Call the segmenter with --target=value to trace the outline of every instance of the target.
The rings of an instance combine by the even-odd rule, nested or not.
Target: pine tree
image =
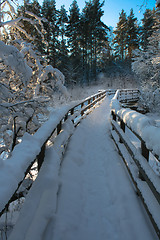
[[[82,12],[80,20],[80,36],[81,34],[80,43],[82,48],[83,64],[83,82],[88,82],[89,85],[89,70],[90,72],[89,65],[89,60],[90,54],[89,45],[91,33],[90,28],[90,21],[89,12],[91,8],[91,2],[86,2],[86,4]]]
[[[68,46],[70,54],[70,59],[68,67],[68,72],[72,72],[72,77],[68,80],[71,81],[73,83],[79,83],[81,82],[82,68],[82,53],[80,43],[81,36],[80,31],[80,11],[76,0],[74,0],[70,7],[69,12],[67,31],[66,34],[68,38]]]
[[[100,1],[98,0],[93,0],[93,7],[91,12],[92,20],[92,29],[93,39],[91,45],[92,43],[93,49],[93,62],[91,68],[92,66],[92,74],[95,79],[97,78],[97,69],[100,56],[102,51],[104,47],[108,46],[109,49],[109,47],[107,33],[109,29],[101,20],[102,15],[103,17],[104,12],[102,9],[104,2],[100,3]]]
[[[65,40],[66,32],[66,26],[68,22],[68,18],[66,9],[65,9],[64,5],[60,7],[62,8],[58,11],[57,24],[59,28],[59,34],[58,34],[61,39],[61,41]]]
[[[119,22],[117,23],[116,30],[114,32],[115,36],[113,41],[115,45],[115,54],[116,58],[118,58],[122,60],[124,60],[126,57],[127,38],[127,18],[126,14],[123,9],[122,10],[119,17]]]
[[[132,57],[132,51],[139,48],[139,28],[137,22],[137,18],[134,16],[133,9],[130,10],[130,15],[128,16],[127,23],[127,40],[128,56],[130,60]]]
[[[104,13],[102,10],[104,3],[103,1],[101,4],[99,0],[91,0],[93,1],[86,2],[85,8],[83,9],[81,17],[81,44],[83,51],[83,66],[86,80],[87,80],[88,84],[91,78],[92,78],[96,80],[97,76],[97,64],[99,60],[100,54],[106,41],[107,41],[107,35],[108,27],[101,21],[101,17],[102,17]]]
[[[146,9],[145,13],[144,14],[144,18],[142,20],[141,36],[141,45],[144,50],[147,48],[149,41],[149,37],[152,35],[154,22],[154,10]]]
[[[55,0],[44,0],[42,6],[42,16],[48,21],[43,23],[46,31],[45,38],[45,39],[48,43],[48,47],[47,45],[46,50],[47,57],[51,65],[56,66],[57,47],[58,41],[57,37],[58,38],[57,17],[56,3]]]
[[[58,43],[57,60],[57,67],[61,70],[62,70],[65,75],[66,75],[65,73],[68,61],[68,53],[67,44],[66,29],[68,21],[68,18],[67,13],[65,9],[64,4],[58,12],[57,21],[57,26],[59,31],[58,32]]]
[[[67,29],[68,45],[69,43],[70,52],[72,57],[76,57],[79,56],[80,52],[80,43],[79,45],[80,33],[79,29],[80,27],[80,13],[78,5],[76,0],[74,0],[70,7],[69,11],[70,11],[68,23]]]

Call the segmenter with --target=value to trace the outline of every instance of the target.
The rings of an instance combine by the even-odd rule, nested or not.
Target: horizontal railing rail
[[[61,135],[65,136],[64,135],[66,125],[72,124],[73,128],[77,126],[81,120],[86,115],[91,111],[95,104],[102,100],[106,95],[106,93],[111,94],[115,93],[111,90],[105,90],[97,92],[98,93],[83,100],[64,107],[56,111],[37,131],[34,135],[25,134],[23,138],[22,137],[22,142],[17,145],[14,149],[10,158],[4,161],[2,166],[0,170],[0,176],[4,179],[0,183],[0,188],[4,189],[4,194],[0,196],[0,216],[7,210],[10,203],[16,199],[16,197],[22,195],[17,193],[20,187],[26,176],[29,172],[36,160],[38,164],[38,171],[39,171],[43,163],[45,156],[45,152],[48,145],[47,145],[51,138],[53,138],[53,146],[56,138]],[[64,151],[68,140],[73,132],[69,131],[64,138],[65,140],[59,141],[62,142],[59,147],[62,152],[62,146]]]
[[[150,151],[154,156],[156,161],[160,161],[160,150],[154,140],[153,144],[149,136],[153,129],[155,139],[158,139],[160,129],[152,124],[148,117],[135,111],[123,108],[116,102],[120,98],[122,101],[122,96],[126,97],[129,93],[124,93],[124,89],[122,94],[117,92],[111,105],[111,116],[112,132],[111,130],[112,137],[122,157],[137,191],[143,202],[146,210],[149,216],[159,238],[160,238],[160,219],[159,215],[160,211],[160,177],[154,172],[149,163]],[[125,132],[132,131],[132,133],[140,142],[140,149],[135,146],[130,138],[130,135]],[[133,92],[131,92],[133,100],[134,100],[134,96]]]

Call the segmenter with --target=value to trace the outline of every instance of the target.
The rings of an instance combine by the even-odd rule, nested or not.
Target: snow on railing
[[[118,90],[115,95],[111,102],[112,115],[114,115],[114,118],[118,117],[127,127],[131,129],[131,131],[135,133],[144,143],[145,141],[146,146],[149,150],[153,152],[154,156],[155,155],[158,159],[160,155],[160,147],[159,143],[160,135],[160,128],[155,126],[155,122],[148,117],[136,111],[132,110],[128,108],[122,108],[119,101],[119,96],[123,96],[120,94],[122,90]],[[138,96],[135,96],[136,100]],[[128,90],[125,91],[128,92]]]
[[[160,210],[160,180],[159,176],[155,173],[149,164],[149,160],[150,152],[154,155],[156,161],[160,161],[160,146],[159,142],[160,138],[160,128],[155,126],[154,121],[150,120],[150,118],[142,114],[132,110],[128,108],[122,108],[119,100],[122,95],[127,97],[128,93],[125,93],[121,94],[121,90],[118,90],[115,95],[111,101],[111,112],[112,118],[111,122],[112,126],[112,136],[124,161],[138,193],[141,197],[148,214],[157,233],[158,237],[160,237],[160,218],[159,214]],[[135,138],[140,141],[140,149],[134,145],[130,135],[128,131],[131,131]],[[123,101],[122,96],[121,99]]]
[[[0,185],[0,216],[3,214],[4,210],[8,208],[9,203],[15,200],[15,196],[22,182],[25,178],[27,174],[36,160],[38,163],[38,169],[39,171],[44,160],[45,154],[45,150],[50,139],[54,134],[54,142],[58,135],[59,143],[57,146],[57,154],[61,154],[64,152],[67,142],[69,138],[73,132],[74,127],[76,127],[84,116],[90,112],[95,105],[97,103],[106,96],[106,92],[110,93],[110,90],[107,91],[102,91],[81,101],[78,101],[71,104],[63,107],[53,112],[52,113],[48,121],[45,122],[34,135],[32,135],[25,133],[22,139],[22,142],[16,145],[12,153],[11,157],[4,161],[2,159],[0,162],[0,176],[1,180]]]

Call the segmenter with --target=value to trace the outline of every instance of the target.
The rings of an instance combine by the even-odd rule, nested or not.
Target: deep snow
[[[58,168],[58,157],[55,151],[50,149],[46,157],[45,162],[35,183],[31,190],[34,195],[28,194],[20,217],[15,228],[10,236],[9,240],[15,240],[22,239],[29,240],[32,238],[35,240],[95,240],[138,240],[142,239],[149,240],[157,240],[154,231],[144,210],[141,202],[134,189],[123,162],[116,149],[110,137],[110,130],[109,113],[110,115],[109,99],[107,98],[103,103],[82,121],[75,131],[71,139],[61,166],[60,172],[57,172]],[[32,216],[32,212],[36,212],[32,220],[27,222],[27,216]],[[49,180],[49,185],[43,184],[39,184],[42,178],[46,179],[46,184]],[[40,195],[37,189],[42,190]],[[36,188],[36,192],[32,191]],[[39,199],[37,200],[37,194]]]

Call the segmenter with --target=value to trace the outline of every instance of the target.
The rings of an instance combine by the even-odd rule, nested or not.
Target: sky
[[[131,8],[133,8],[135,15],[138,19],[140,21],[143,17],[143,12],[145,11],[146,7],[152,9],[155,7],[156,0],[148,0],[147,6],[142,8],[142,10],[140,13],[140,6],[146,1],[142,0],[105,0],[105,3],[103,7],[104,15],[102,18],[103,22],[108,26],[112,26],[115,28],[119,18],[119,14],[123,8],[127,14],[128,16]],[[63,5],[65,5],[66,10],[68,10],[73,1],[71,0],[56,0],[56,5],[58,10]],[[78,5],[81,10],[85,5],[85,0],[77,0]]]
[[[146,8],[154,9],[152,8],[155,7],[156,1],[157,0],[105,0],[105,3],[103,7],[104,15],[102,18],[102,21],[108,26],[116,27],[117,22],[118,23],[119,18],[119,14],[123,8],[127,15],[129,15],[130,11],[131,8],[133,8],[134,13],[137,18],[139,21],[143,18],[143,14]],[[70,5],[72,4],[73,0],[56,0],[56,5],[57,9],[60,9],[62,5],[65,5],[65,9],[69,12]],[[85,5],[85,0],[77,0],[78,5],[80,9],[81,11]],[[142,4],[147,2],[147,5],[144,4],[144,5],[140,12],[140,9]],[[38,0],[41,5],[42,5],[43,0]],[[19,2],[23,2],[23,0],[19,0]],[[104,0],[100,0],[101,2]]]

